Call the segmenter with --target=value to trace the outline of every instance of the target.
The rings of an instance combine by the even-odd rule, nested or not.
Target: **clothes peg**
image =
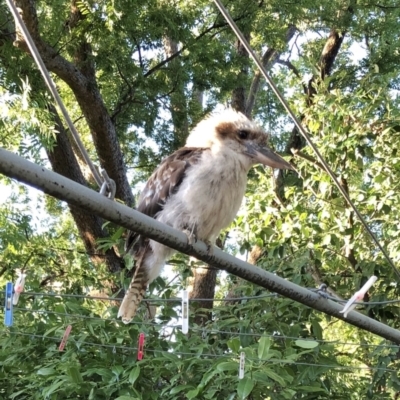
[[[139,361],[143,359],[144,353],[145,335],[144,333],[140,333],[138,341],[138,349],[137,360]]]
[[[189,305],[188,294],[187,290],[183,290],[182,299],[182,333],[187,334],[189,329]]]
[[[13,305],[17,305],[19,300],[20,294],[21,293],[23,292],[25,283],[26,275],[25,273],[21,273],[16,282],[14,286],[13,303]]]
[[[370,288],[377,280],[377,276],[372,276],[364,285],[361,289],[354,294],[346,304],[344,308],[340,313],[343,313],[345,318],[347,318],[348,313],[352,311],[356,306],[355,302],[363,300],[364,297],[366,293]]]
[[[61,342],[59,347],[59,351],[63,351],[68,339],[69,335],[71,331],[72,327],[71,325],[68,325],[65,331]]]
[[[244,378],[245,366],[245,352],[241,352],[240,354],[239,371],[239,379],[243,379]]]
[[[13,283],[11,282],[7,282],[6,286],[5,295],[5,315],[4,324],[9,327],[13,325],[13,304],[12,300],[13,296]]]

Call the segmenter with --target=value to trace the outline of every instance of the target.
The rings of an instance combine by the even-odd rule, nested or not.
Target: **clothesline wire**
[[[124,298],[81,295],[75,294],[68,294],[44,292],[23,292],[19,295],[28,296],[60,297],[63,298],[74,298],[90,300],[109,301],[122,301]],[[279,294],[273,293],[269,294],[254,296],[244,296],[240,297],[219,299],[220,298],[197,298],[189,299],[189,302],[204,302],[208,301],[213,302],[231,302],[247,300],[256,300],[266,298],[280,297]],[[400,299],[394,299],[394,300],[359,302],[354,302],[354,304],[364,306],[384,305],[400,303]],[[155,302],[174,302],[178,303],[182,302],[182,298],[148,298],[140,300],[146,303]],[[330,300],[343,304],[347,303],[348,300],[339,299],[329,295],[324,292],[323,297]],[[318,289],[309,289],[315,292]],[[0,294],[4,297],[4,293]]]
[[[268,337],[277,340],[298,340],[316,342],[324,344],[341,345],[351,346],[370,347],[397,348],[399,347],[398,345],[376,344],[331,341],[318,339],[279,335],[271,335],[256,333],[243,333],[220,330],[212,328],[200,328],[192,327],[190,331],[200,332],[204,335],[222,334],[234,336],[263,337]],[[78,314],[74,314],[43,310],[36,310],[18,307],[14,307],[15,310],[35,313],[57,315],[72,318],[76,318],[88,320],[95,320],[109,322],[119,323],[123,326],[124,325],[121,320],[113,318],[106,318],[89,316]],[[144,321],[138,322],[135,321],[135,325],[159,327],[162,329],[181,329],[181,325],[161,325],[157,323]]]
[[[279,364],[285,364],[303,366],[309,366],[321,368],[328,368],[331,370],[362,370],[390,372],[397,372],[397,370],[379,367],[367,367],[347,366],[335,365],[317,364],[284,360],[268,359],[263,359],[248,357],[246,357],[246,360]],[[214,358],[225,358],[230,359],[234,358],[238,359],[239,356],[219,354],[203,354],[184,352],[160,350],[144,348],[144,351],[148,353],[167,353],[182,356],[191,356],[197,358],[201,357]],[[83,345],[95,346],[98,347],[131,351],[138,351],[137,347],[123,346],[116,344],[102,344],[93,342],[81,341],[75,341],[70,335],[67,345],[73,343],[79,348]],[[16,335],[25,336],[33,338],[46,339],[54,341],[61,341],[61,338],[41,335],[16,331],[12,332],[8,332],[2,329],[1,333],[7,333],[11,335]]]
[[[52,297],[75,298],[79,298],[89,300],[116,301],[122,301],[124,298],[94,296],[71,294],[48,293],[42,292],[22,292],[21,295],[30,296],[47,296]],[[271,297],[277,297],[279,294],[272,293],[268,294],[256,296],[247,296],[232,298],[221,299],[217,298],[195,298],[189,299],[189,302],[201,302],[205,301],[220,302],[229,302],[243,300],[249,300],[266,298]],[[179,303],[182,302],[182,298],[149,298],[140,300],[143,302],[175,302]]]

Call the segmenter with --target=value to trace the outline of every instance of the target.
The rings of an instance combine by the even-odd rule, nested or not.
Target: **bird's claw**
[[[210,256],[212,256],[214,252],[213,249],[213,244],[214,246],[213,242],[212,242],[208,240],[204,240],[205,245],[206,243],[207,249],[207,254]]]
[[[191,245],[192,245],[196,243],[197,241],[197,237],[193,230],[185,229],[184,228],[183,233],[187,236],[188,244]]]

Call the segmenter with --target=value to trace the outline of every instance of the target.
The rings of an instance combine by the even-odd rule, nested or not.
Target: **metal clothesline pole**
[[[253,283],[317,310],[345,321],[355,326],[394,342],[400,345],[400,331],[353,311],[345,319],[341,313],[342,306],[330,300],[322,298],[320,295],[255,266],[247,263],[232,256],[215,247],[210,255],[206,244],[199,241],[192,245],[188,244],[186,235],[141,213],[103,196],[90,189],[45,168],[26,160],[19,156],[0,148],[0,173],[36,188],[54,197],[79,207],[127,229],[135,231],[188,255],[194,256],[198,259]]]

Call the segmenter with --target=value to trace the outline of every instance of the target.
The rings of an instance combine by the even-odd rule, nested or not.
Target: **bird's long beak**
[[[285,160],[280,156],[272,151],[271,149],[266,146],[262,146],[252,143],[248,143],[247,147],[249,155],[258,163],[268,166],[272,168],[285,169],[293,170],[293,167]]]

